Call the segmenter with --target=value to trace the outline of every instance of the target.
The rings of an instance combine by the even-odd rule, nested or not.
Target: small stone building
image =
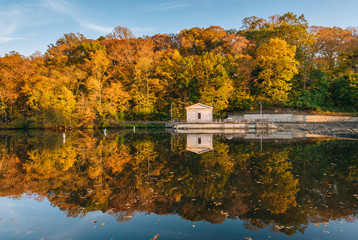
[[[213,107],[204,104],[199,103],[192,105],[185,108],[187,113],[187,122],[190,123],[211,123],[213,120]]]

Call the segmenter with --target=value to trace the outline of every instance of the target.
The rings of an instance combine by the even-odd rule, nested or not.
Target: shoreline
[[[278,121],[283,119],[277,119],[280,115],[287,118],[287,114],[275,114],[275,118],[268,122],[274,123],[278,127],[277,131],[282,131],[307,134],[323,135],[333,137],[349,137],[358,138],[358,117],[349,116],[342,117],[342,115],[331,115],[322,118],[322,114],[296,115],[299,116],[305,116],[302,121],[288,121]],[[162,121],[130,121],[110,126],[92,126],[71,128],[59,127],[56,126],[52,127],[44,127],[35,123],[17,122],[0,122],[0,131],[9,130],[35,130],[60,131],[85,130],[116,129],[166,129],[166,122]],[[333,120],[332,116],[336,116],[337,120]],[[215,126],[220,123],[213,124],[209,124]],[[255,113],[250,116],[257,116]],[[316,121],[309,121],[313,118]],[[214,130],[220,130],[221,129],[214,128]],[[228,121],[226,125],[230,124]],[[273,115],[268,114],[265,116]],[[248,123],[246,120],[246,126]]]
[[[19,122],[3,122],[1,123],[0,124],[0,131],[3,130],[31,130],[42,130],[61,131],[82,130],[86,130],[107,129],[120,129],[141,128],[155,128],[153,129],[165,128],[165,123],[163,122],[129,122],[121,124],[110,126],[99,126],[77,127],[56,127],[58,126],[49,127],[37,126],[33,124],[19,124]]]

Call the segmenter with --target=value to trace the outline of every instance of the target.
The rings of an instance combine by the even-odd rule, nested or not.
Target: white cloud
[[[111,27],[107,27],[95,24],[87,20],[78,20],[79,24],[83,27],[89,29],[94,30],[98,32],[105,33],[109,33],[114,29]]]
[[[159,4],[152,7],[148,7],[140,9],[138,9],[134,12],[141,13],[146,13],[162,11],[169,10],[178,10],[187,8],[193,5],[192,3],[174,2],[167,2],[169,3]]]
[[[15,37],[0,36],[0,43],[4,43],[16,40],[25,40],[25,38]]]
[[[102,33],[107,33],[111,32],[113,28],[111,27],[103,26],[95,23],[85,14],[73,5],[71,5],[68,1],[64,0],[42,0],[45,7],[49,8],[54,11],[62,14],[68,17],[69,17],[76,22],[81,26],[87,29],[93,30]]]
[[[11,8],[9,8],[4,11],[0,11],[0,43],[3,43],[8,42],[14,40],[22,39],[23,38],[13,36],[15,32],[19,29],[21,21],[22,15],[19,11]]]
[[[72,9],[71,5],[69,5],[66,1],[62,0],[43,0],[43,5],[44,5],[58,12],[67,12]]]

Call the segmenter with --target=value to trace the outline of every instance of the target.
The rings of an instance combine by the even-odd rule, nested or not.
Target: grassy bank
[[[125,128],[156,128],[163,128],[165,127],[165,123],[163,122],[151,122],[145,123],[147,122],[144,122],[140,123],[125,123],[122,125],[120,125],[120,127]],[[110,126],[109,128],[111,128]]]
[[[124,122],[126,123],[110,126],[92,126],[94,125],[78,128],[79,129],[101,129],[105,128],[118,129],[134,128],[147,129],[162,129],[166,126],[164,122]],[[55,130],[74,129],[76,128],[68,128],[55,126],[45,127],[41,125],[34,123],[22,122],[18,121],[14,121],[12,122],[0,122],[0,130],[22,129],[51,129]]]

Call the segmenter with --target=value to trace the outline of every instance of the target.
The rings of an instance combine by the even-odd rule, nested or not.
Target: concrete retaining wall
[[[237,122],[241,121],[245,121],[254,122],[258,120],[263,119],[273,122],[279,123],[280,122],[298,122],[302,123],[307,122],[358,122],[358,117],[342,116],[319,115],[305,115],[283,114],[263,114],[262,116],[259,114],[245,114],[240,116],[240,115],[236,116],[234,115],[230,116],[231,121]]]
[[[358,117],[342,116],[336,116],[318,115],[293,115],[293,121],[296,122],[358,122]]]
[[[175,128],[173,129],[251,129],[277,129],[277,126],[272,123],[268,122],[260,122],[256,123],[252,122],[253,123],[246,122],[242,122],[240,123],[175,123],[173,127]]]
[[[259,114],[244,114],[244,120],[249,121],[255,121],[259,119],[268,119],[268,121],[275,122],[292,122],[293,120],[293,115],[291,114],[262,114],[262,116]]]

